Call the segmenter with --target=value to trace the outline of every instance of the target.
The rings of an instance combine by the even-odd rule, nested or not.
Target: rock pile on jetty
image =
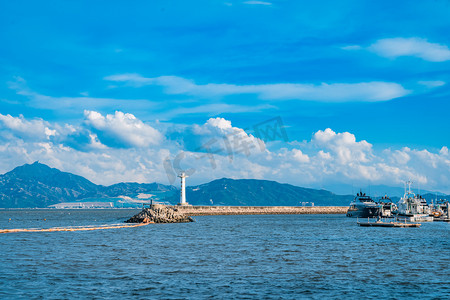
[[[194,220],[190,217],[181,212],[176,208],[168,206],[155,204],[150,206],[150,208],[145,208],[139,213],[135,215],[125,222],[128,223],[181,223],[194,222]]]

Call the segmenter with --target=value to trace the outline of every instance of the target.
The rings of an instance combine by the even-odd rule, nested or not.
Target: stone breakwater
[[[302,207],[280,206],[180,206],[177,210],[187,216],[221,215],[241,215],[286,214],[346,214],[348,207],[346,206],[326,206]]]
[[[281,206],[175,206],[153,205],[149,208],[145,208],[140,212],[125,222],[130,223],[178,223],[193,222],[194,220],[189,216],[223,215],[257,215],[280,214],[345,214],[348,208],[343,206],[303,207]]]
[[[144,208],[143,210],[126,221],[126,223],[181,223],[194,222],[193,219],[182,212],[179,211],[178,207],[167,206],[161,205],[153,205],[149,208]]]

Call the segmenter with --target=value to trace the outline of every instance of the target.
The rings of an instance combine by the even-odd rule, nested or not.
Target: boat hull
[[[408,227],[419,227],[422,225],[419,223],[412,223],[392,222],[375,221],[377,222],[370,222],[366,221],[368,222],[357,222],[358,225],[362,227],[399,227],[403,228]]]
[[[363,207],[359,208],[349,208],[346,215],[348,217],[360,218],[364,218],[377,217],[380,213],[380,208],[378,207]]]
[[[414,222],[433,222],[434,220],[435,219],[431,216],[424,214],[417,214],[411,215],[397,214],[396,217],[399,221]]]

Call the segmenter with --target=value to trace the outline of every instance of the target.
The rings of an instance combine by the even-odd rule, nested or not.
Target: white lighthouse
[[[189,205],[186,201],[185,181],[185,178],[188,177],[184,172],[177,176],[181,178],[181,186],[180,197],[180,201],[179,205],[186,206],[184,205]]]

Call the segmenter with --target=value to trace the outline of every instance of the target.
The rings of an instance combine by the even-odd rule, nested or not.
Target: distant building
[[[106,208],[114,208],[114,203],[112,202],[68,202],[64,203],[60,203],[48,206],[49,208],[62,209],[86,209],[101,208],[105,209]]]

